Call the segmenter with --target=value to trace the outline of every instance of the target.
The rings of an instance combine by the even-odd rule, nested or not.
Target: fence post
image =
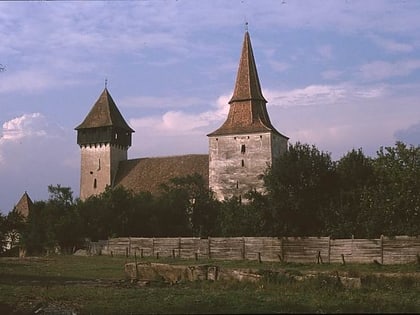
[[[178,258],[181,259],[181,255],[182,243],[181,238],[179,238],[178,249]]]
[[[246,246],[245,248],[245,237],[242,237],[242,243],[243,241],[242,248],[242,259],[245,260],[246,255],[245,250]]]
[[[327,260],[328,258],[328,264],[330,264],[331,248],[331,236],[328,236],[328,255]]]
[[[384,237],[382,234],[380,238],[381,252],[381,264],[385,263],[384,262]]]
[[[212,238],[208,237],[208,259],[211,259],[211,239]]]
[[[281,241],[281,245],[280,243],[281,247],[281,252],[282,262],[285,262],[285,257],[284,248],[283,244],[284,246],[284,239],[282,236],[280,239]]]

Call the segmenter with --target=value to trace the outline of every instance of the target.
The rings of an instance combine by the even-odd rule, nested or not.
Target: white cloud
[[[183,97],[145,96],[140,96],[136,97],[126,97],[120,100],[118,103],[125,107],[151,108],[155,109],[162,108],[180,108],[196,106],[201,105],[205,102],[203,99],[196,97]]]
[[[327,70],[323,72],[322,71],[321,76],[322,78],[328,80],[336,80],[340,78],[342,76],[343,72],[338,70]]]
[[[410,60],[403,60],[395,62],[381,61],[383,60],[376,61],[362,65],[360,68],[360,74],[361,78],[367,81],[378,81],[395,77],[401,77],[406,76],[420,69],[420,59],[412,59]]]
[[[325,59],[331,59],[333,56],[333,49],[331,45],[322,45],[318,47],[317,46],[317,51],[320,56]]]
[[[269,63],[272,68],[273,69],[278,72],[283,72],[291,67],[291,65],[287,63],[283,62],[280,62],[272,60]]]
[[[21,92],[25,91],[30,93],[37,92],[73,84],[75,83],[74,81],[67,79],[63,77],[57,77],[53,72],[47,71],[43,69],[31,68],[24,70],[13,72],[9,67],[8,71],[2,74],[0,89],[0,93]]]
[[[15,118],[3,123],[2,130],[2,136],[0,139],[0,143],[8,141],[16,141],[26,136],[46,136],[47,134],[46,129],[47,125],[45,117],[39,113],[33,113],[29,114],[25,114],[19,117]]]
[[[202,112],[197,114],[193,114],[181,111],[169,111],[160,116],[145,117],[139,118],[134,118],[130,119],[130,124],[136,131],[146,129],[150,132],[157,133],[163,135],[172,135],[199,134],[203,134],[203,130],[224,119],[227,115],[229,107],[228,103],[229,97],[225,95],[218,97],[213,110]]]
[[[369,37],[380,47],[385,49],[387,51],[393,53],[407,53],[412,52],[414,48],[412,44],[404,43],[393,39],[381,37],[377,35],[370,35]]]
[[[338,105],[352,102],[356,96],[356,98],[373,98],[382,96],[385,92],[385,87],[380,85],[368,86],[358,86],[351,84],[339,84],[335,85],[310,85],[303,88],[299,88],[286,91],[270,90],[264,90],[264,94],[266,97],[270,106],[279,106],[283,107],[300,106],[331,105]]]
[[[48,185],[62,184],[64,186],[69,186],[78,191],[79,158],[78,151],[75,141],[73,132],[69,132],[54,123],[50,122],[48,118],[41,113],[27,113],[2,123],[2,135],[0,139],[0,178],[7,179],[8,190],[0,190],[0,198],[3,205],[7,203],[7,208],[2,207],[1,211],[9,211],[18,200],[24,191],[28,191],[29,195],[36,200],[47,200],[47,189]]]

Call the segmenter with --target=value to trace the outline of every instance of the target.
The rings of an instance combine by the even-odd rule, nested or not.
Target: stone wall
[[[209,186],[215,193],[216,198],[220,200],[234,196],[242,196],[251,189],[256,189],[258,192],[264,189],[262,177],[268,167],[272,162],[272,133],[259,133],[257,134],[226,135],[214,137],[209,137]],[[280,146],[277,142],[275,146]]]

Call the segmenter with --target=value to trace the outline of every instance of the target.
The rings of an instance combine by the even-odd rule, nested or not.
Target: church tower
[[[220,200],[233,197],[243,198],[244,194],[252,189],[262,192],[264,190],[263,175],[274,159],[287,150],[287,144],[288,138],[277,131],[270,122],[266,106],[267,102],[263,96],[258,76],[249,34],[246,30],[244,38],[233,96],[229,102],[230,107],[227,119],[219,129],[207,135],[209,139],[209,186],[215,193],[216,198]]]
[[[90,196],[102,193],[108,185],[112,186],[118,167],[120,161],[127,160],[127,153],[128,149],[131,145],[132,134],[134,130],[130,128],[119,111],[106,87],[82,123],[74,129],[77,130],[77,142],[81,149],[80,199],[84,200]]]

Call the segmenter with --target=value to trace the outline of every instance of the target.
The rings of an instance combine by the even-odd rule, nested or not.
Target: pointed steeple
[[[281,135],[273,126],[270,121],[266,106],[267,101],[263,96],[258,75],[249,33],[246,29],[241,54],[233,96],[229,102],[230,108],[227,119],[221,127],[207,136],[210,136],[247,133],[264,132],[270,131],[275,133]]]
[[[106,87],[88,114],[84,120],[80,125],[75,128],[76,130],[92,128],[105,127],[116,127],[130,132],[134,132],[134,130],[128,126],[126,122],[118,109],[107,88]]]
[[[81,146],[85,145],[110,144],[117,145],[128,148],[131,144],[131,135],[134,131],[126,122],[118,109],[107,88],[106,87],[82,123],[75,128],[77,131],[77,143]]]
[[[26,191],[25,192],[20,199],[16,205],[15,204],[14,210],[21,215],[22,215],[22,217],[26,219],[28,216],[33,206],[33,203]]]
[[[243,45],[236,80],[233,96],[229,102],[231,104],[236,101],[252,100],[256,100],[260,101],[267,102],[263,96],[262,93],[259,79],[256,66],[252,48],[249,33],[250,32],[246,31],[244,37]]]

